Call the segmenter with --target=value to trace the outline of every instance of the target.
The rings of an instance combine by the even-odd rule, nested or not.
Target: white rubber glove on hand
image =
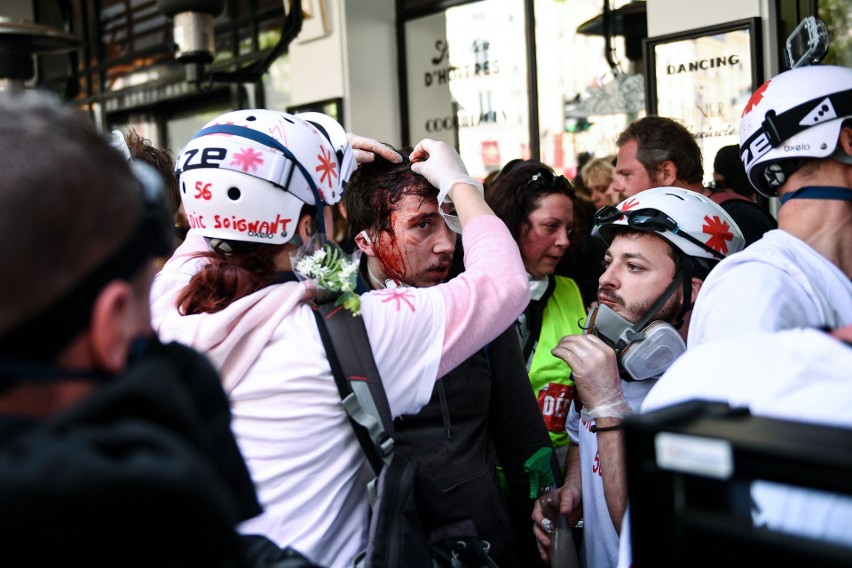
[[[376,154],[394,163],[398,163],[402,162],[402,157],[392,149],[386,145],[372,138],[362,137],[352,133],[346,133],[356,161],[359,165],[365,163],[374,162]]]
[[[617,365],[615,352],[599,338],[594,335],[570,335],[562,338],[555,348],[551,350],[552,355],[563,360],[570,366],[575,386],[583,403],[582,416],[587,420],[603,417],[622,418],[633,413],[624,396]]]
[[[482,183],[469,175],[465,166],[457,152],[450,146],[444,142],[424,138],[414,149],[410,157],[412,171],[423,176],[435,187],[439,189],[438,201],[439,211],[450,229],[457,233],[462,233],[462,227],[457,215],[445,212],[445,208],[451,208],[452,200],[450,194],[453,187],[456,183],[463,183],[476,187],[481,196],[485,193]]]

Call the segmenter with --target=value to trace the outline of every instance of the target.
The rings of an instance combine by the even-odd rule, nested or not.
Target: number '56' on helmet
[[[355,162],[343,128],[330,117],[312,112],[309,120],[281,112],[262,109],[227,112],[205,125],[185,146],[178,157],[176,168],[180,183],[181,198],[190,226],[208,238],[281,245],[293,239],[301,208],[306,204],[319,208],[337,203],[341,198]]]

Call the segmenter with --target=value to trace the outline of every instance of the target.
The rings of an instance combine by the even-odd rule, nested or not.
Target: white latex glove
[[[615,352],[599,338],[594,335],[570,335],[562,338],[555,348],[551,350],[552,355],[565,361],[571,368],[573,380],[583,404],[582,414],[587,420],[602,417],[622,418],[632,413],[631,409],[624,396],[617,365]]]
[[[451,190],[456,183],[465,183],[477,188],[481,196],[485,193],[482,183],[469,175],[465,166],[457,152],[450,146],[444,142],[424,138],[415,148],[410,156],[412,171],[423,176],[435,187],[439,189],[438,201],[439,211],[450,229],[457,233],[462,233],[462,227],[457,215],[450,213],[446,209],[452,210]]]
[[[372,138],[362,137],[352,133],[347,133],[347,137],[357,163],[359,164],[368,163],[374,161],[377,154],[393,163],[398,163],[402,162],[402,157],[392,149],[386,145]]]

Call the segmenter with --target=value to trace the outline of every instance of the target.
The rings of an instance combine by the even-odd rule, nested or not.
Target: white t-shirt
[[[310,290],[302,283],[290,282],[269,286],[235,301],[219,312],[181,315],[176,302],[192,277],[207,262],[196,255],[207,248],[203,240],[191,230],[186,240],[156,278],[151,293],[153,326],[163,341],[180,341],[206,354],[218,370],[232,406],[232,427],[253,479],[264,513],[241,524],[240,533],[265,535],[281,546],[292,546],[320,565],[335,568],[350,566],[356,554],[365,549],[368,506],[366,484],[374,475],[345,413],[310,306],[306,302]],[[415,413],[428,402],[442,368],[455,366],[511,324],[528,301],[528,289],[517,247],[505,226],[496,217],[482,216],[469,222],[465,236],[467,272],[448,283],[426,289],[401,288],[376,291],[361,296],[361,313],[393,416]]]
[[[767,331],[774,331],[799,327],[815,327],[841,328],[852,322],[852,282],[840,269],[801,240],[781,230],[772,230],[744,250],[727,258],[711,271],[701,288],[690,320],[688,343],[690,348],[714,339]]]
[[[719,340],[689,350],[674,363],[648,395],[642,407],[643,413],[695,398],[728,403],[735,407],[747,407],[753,415],[839,427],[852,428],[852,348],[823,332],[811,329],[796,329]],[[777,530],[852,545],[852,498],[764,482],[752,484],[752,495],[761,513],[754,518],[755,523]]]
[[[365,548],[364,533],[367,511],[364,493],[367,482],[374,476],[361,447],[354,439],[347,415],[339,411],[340,396],[330,371],[311,308],[303,304],[288,319],[286,325],[256,360],[248,380],[241,381],[229,394],[232,405],[234,433],[250,466],[260,500],[267,508],[264,513],[242,524],[240,532],[270,535],[282,545],[292,545],[323,566],[347,566],[356,553]],[[406,305],[397,313],[394,303],[385,303],[377,298],[390,296],[386,294],[363,296],[362,311],[393,415],[415,412],[430,400],[435,381],[443,336],[443,304],[439,295],[433,295],[430,301],[409,295],[409,301],[417,308],[420,318]],[[402,335],[411,341],[388,341]],[[293,481],[310,479],[310,487]]]
[[[592,422],[585,421],[572,403],[567,420],[566,429],[572,442],[579,444],[582,488],[583,520],[583,544],[586,566],[590,568],[607,568],[616,566],[618,560],[619,536],[615,529],[606,504],[601,467],[598,453],[597,434],[591,432]],[[640,407],[645,397],[657,381],[655,378],[643,381],[621,382],[625,397],[634,413],[638,413]]]

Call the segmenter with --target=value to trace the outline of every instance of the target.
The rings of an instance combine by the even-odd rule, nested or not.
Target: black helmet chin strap
[[[681,308],[674,326],[675,328],[680,329],[684,322],[685,315],[693,308],[692,287],[692,279],[694,271],[694,262],[692,258],[687,256],[681,256],[681,268],[683,288],[683,300]]]
[[[645,313],[631,328],[626,334],[631,341],[635,339],[642,339],[642,330],[649,324],[664,305],[682,283],[683,289],[683,301],[681,309],[676,321],[673,326],[678,329],[682,326],[686,314],[691,308],[691,283],[693,271],[693,259],[683,254],[681,258],[677,272],[668,286],[649,309]]]
[[[680,283],[680,277],[683,269],[679,269],[672,281],[664,291],[653,304],[637,322],[633,324],[627,332],[627,338],[631,341],[644,339],[644,336],[641,331],[649,324],[665,303],[678,287]]]

